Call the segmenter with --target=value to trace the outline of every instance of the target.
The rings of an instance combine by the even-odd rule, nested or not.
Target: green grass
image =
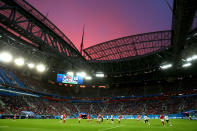
[[[172,127],[167,124],[164,126],[162,126],[160,120],[149,120],[151,124],[150,126],[147,124],[143,124],[143,120],[139,121],[133,120],[122,120],[120,125],[117,120],[116,119],[113,125],[110,120],[107,122],[105,119],[103,123],[99,124],[96,123],[96,120],[90,121],[92,122],[87,123],[86,120],[81,120],[81,122],[79,125],[78,120],[73,119],[71,120],[67,120],[65,124],[63,124],[60,120],[48,119],[38,119],[40,120],[34,119],[24,119],[18,120],[20,119],[14,120],[4,119],[0,119],[0,131],[197,131],[197,121],[193,120],[194,121],[184,120],[171,120],[171,121],[173,125]]]

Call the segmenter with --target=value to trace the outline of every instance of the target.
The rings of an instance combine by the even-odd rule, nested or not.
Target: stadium
[[[148,130],[193,131],[197,131],[197,43],[197,0],[173,0],[172,6],[165,0],[172,12],[172,17],[170,30],[153,31],[121,37],[96,44],[83,49],[84,31],[82,36],[81,49],[79,50],[73,42],[59,28],[37,9],[27,1],[23,0],[0,0],[0,131],[56,131],[71,130],[73,131],[84,130],[111,131]]]

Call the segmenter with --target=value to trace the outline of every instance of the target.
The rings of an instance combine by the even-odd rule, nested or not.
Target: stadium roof
[[[124,37],[116,39],[102,43],[92,46],[88,48],[84,49],[85,58],[88,60],[108,61],[115,60],[124,60],[122,59],[128,60],[128,58],[133,58],[139,56],[143,56],[145,55],[154,53],[164,49],[170,46],[171,44],[171,31],[169,30],[164,30],[166,31],[153,32],[135,35]]]

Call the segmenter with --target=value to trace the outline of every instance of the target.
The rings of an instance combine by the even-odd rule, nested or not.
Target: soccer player
[[[80,112],[78,119],[78,122],[79,124],[82,116]]]
[[[137,120],[139,121],[141,119],[140,115],[137,115]]]
[[[160,119],[162,123],[162,125],[165,125],[164,120],[164,115],[162,115],[164,114],[160,115]]]
[[[166,122],[168,123],[169,121],[169,119],[167,115],[165,117]]]
[[[93,119],[91,114],[91,121]]]
[[[16,114],[14,114],[14,119],[12,120],[16,120]]]
[[[144,119],[144,123],[148,123],[149,126],[150,124],[150,123],[148,119],[149,119],[147,115],[145,115]]]
[[[28,115],[26,113],[26,119],[28,119]]]
[[[106,118],[107,120],[107,122],[109,118],[108,114]]]
[[[113,115],[111,115],[112,125],[114,122]]]
[[[103,123],[103,114],[101,117]]]
[[[166,114],[165,119],[167,123],[169,123],[170,126],[172,126],[172,124],[169,120],[169,118]]]
[[[190,114],[189,116],[189,120],[192,120],[192,116]]]
[[[87,122],[89,122],[89,113],[87,117]]]
[[[63,120],[63,115],[61,115],[60,118],[60,120]]]
[[[63,119],[63,123],[67,122],[66,121],[66,115],[64,113]]]
[[[121,115],[119,115],[119,125],[121,120]]]
[[[100,119],[101,117],[99,113],[98,118],[98,122],[100,125]]]

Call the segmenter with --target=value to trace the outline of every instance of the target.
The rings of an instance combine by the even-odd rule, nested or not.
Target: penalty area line
[[[113,127],[104,129],[98,130],[99,131],[109,130],[115,128],[122,127],[120,126],[115,126],[117,127]]]

